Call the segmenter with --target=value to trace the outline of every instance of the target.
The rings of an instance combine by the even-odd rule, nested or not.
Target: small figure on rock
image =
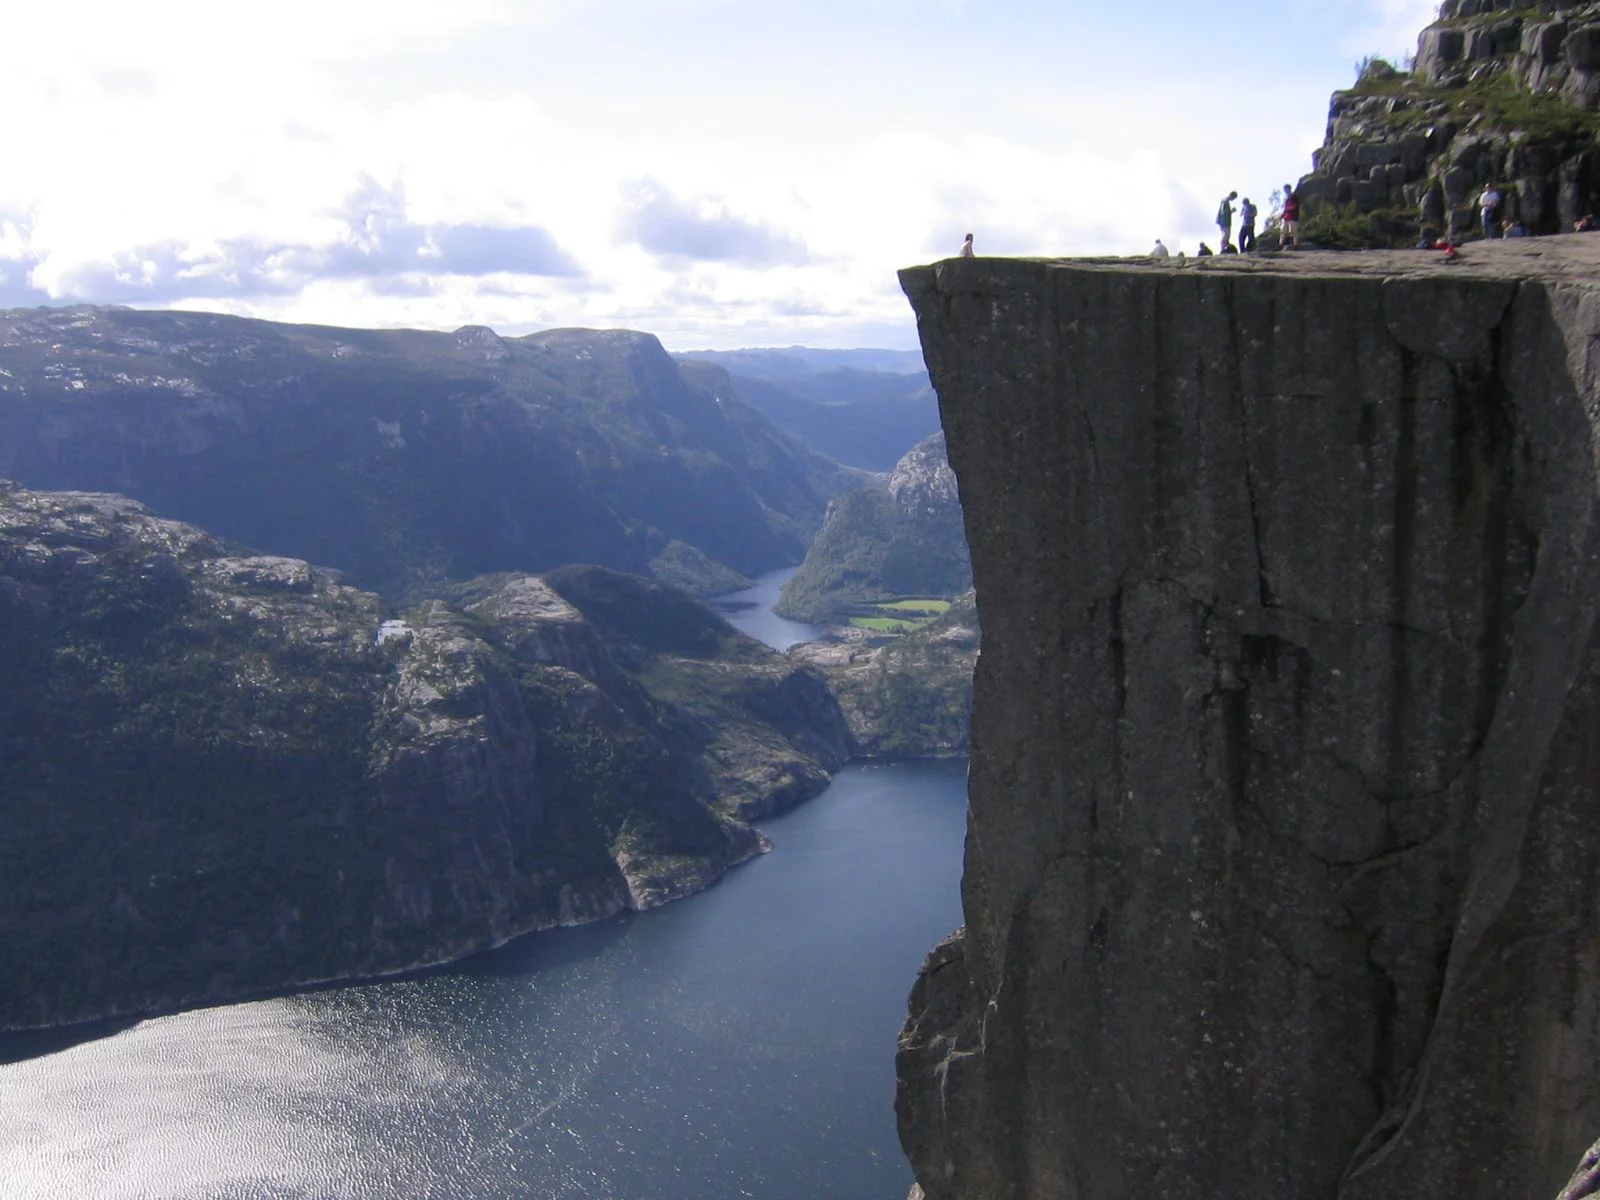
[[[1499,238],[1500,234],[1500,217],[1501,195],[1491,182],[1483,189],[1478,202],[1483,237],[1487,239]]]
[[[1298,248],[1300,237],[1300,201],[1292,185],[1285,183],[1283,187],[1283,205],[1280,220],[1280,249]]]
[[[1248,197],[1244,197],[1240,207],[1240,224],[1238,240],[1238,251],[1249,253],[1255,251],[1256,239],[1256,232],[1255,228],[1258,210]]]
[[[1169,250],[1158,237],[1153,248],[1150,252],[1150,257],[1159,260],[1164,260],[1170,257]]]
[[[1527,236],[1527,230],[1524,224],[1519,221],[1514,221],[1504,229],[1503,237],[1508,238],[1523,238]]]
[[[1213,256],[1213,252],[1207,244],[1203,242],[1199,245],[1196,257],[1202,258]]]
[[[1225,248],[1231,244],[1231,236],[1233,213],[1231,202],[1238,197],[1237,191],[1230,191],[1226,197],[1221,201],[1216,216],[1216,221],[1221,234],[1221,245]]]
[[[973,239],[973,234],[970,232],[966,234],[959,253],[959,256],[963,258],[974,258]]]
[[[1594,231],[1597,227],[1596,219],[1590,214],[1585,214],[1577,219],[1574,225],[1574,232],[1585,232]]]

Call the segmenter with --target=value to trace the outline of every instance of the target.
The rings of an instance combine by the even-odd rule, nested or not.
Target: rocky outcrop
[[[980,639],[973,593],[969,591],[952,603],[945,613],[920,628],[886,639],[852,627],[827,630],[825,637],[789,648],[788,657],[822,671],[849,724],[858,756],[885,758],[964,756],[970,752],[970,721],[973,670],[978,656]]]
[[[1600,487],[1600,390],[1592,348],[1600,331],[1600,244],[1574,237],[1469,248],[1460,261],[1380,252],[1186,267],[1142,262],[955,260],[902,273],[939,397],[969,532],[984,642],[976,674],[963,930],[934,951],[917,982],[900,1046],[898,1107],[903,1141],[928,1200],[1082,1200],[1143,1195],[1182,1199],[1553,1197],[1600,1126],[1600,879]]]
[[[1477,228],[1476,198],[1486,184],[1495,183],[1504,196],[1504,215],[1536,234],[1571,230],[1576,219],[1600,206],[1600,4],[1530,4],[1520,0],[1444,0],[1437,21],[1421,32],[1413,70],[1407,75],[1380,61],[1369,62],[1353,88],[1333,94],[1324,146],[1315,157],[1313,172],[1298,184],[1308,215],[1320,235],[1413,244],[1421,227],[1466,236]]]
[[[31,492],[0,482],[0,961],[0,1029],[61,1024],[114,1014],[215,1002],[308,983],[386,973],[455,958],[532,930],[650,907],[702,888],[765,845],[743,817],[792,804],[819,791],[851,750],[849,733],[820,676],[745,638],[686,595],[596,566],[490,580],[458,607],[435,599],[392,617],[379,599],[304,561],[250,554],[117,495]]]
[[[797,562],[820,523],[829,499],[863,478],[801,448],[736,398],[726,372],[704,363],[681,371],[652,335],[628,331],[554,330],[508,339],[476,326],[451,333],[296,326],[219,315],[83,307],[0,311],[0,474],[33,488],[117,492],[227,538],[346,571],[359,584],[405,604],[440,593],[448,582],[500,571],[545,571],[572,562],[597,563],[708,594],[743,585],[741,577]]]
[[[909,597],[954,598],[972,585],[956,480],[947,462],[944,435],[942,431],[921,442],[898,461],[885,486],[869,486],[847,493],[831,503],[821,530],[799,569],[785,584],[774,611],[788,618],[818,623],[843,621],[853,612],[867,611],[874,602]]]

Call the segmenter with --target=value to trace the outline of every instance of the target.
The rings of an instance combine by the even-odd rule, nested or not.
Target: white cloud
[[[1354,31],[1345,43],[1345,48],[1358,58],[1374,53],[1398,63],[1415,52],[1418,32],[1437,18],[1438,0],[1360,0],[1355,6],[1358,14]]]
[[[212,307],[292,319],[358,324],[641,325],[688,346],[804,339],[858,345],[862,329],[911,331],[895,269],[953,252],[970,229],[981,253],[1140,253],[1159,235],[1174,247],[1208,235],[1215,198],[1235,186],[1262,204],[1275,184],[1303,172],[1320,137],[1323,95],[1208,95],[1184,62],[1130,63],[1124,85],[1067,72],[1026,96],[1011,90],[1006,46],[979,47],[983,23],[1004,9],[942,0],[874,0],[864,7],[896,18],[877,87],[885,97],[925,94],[938,126],[902,102],[895,121],[840,109],[832,94],[767,112],[737,89],[681,118],[659,76],[630,92],[627,31],[645,0],[291,0],[267,8],[185,0],[31,6],[9,14],[0,53],[0,111],[29,114],[0,128],[0,303],[76,298]],[[679,24],[705,23],[706,43],[680,70],[700,82],[726,68],[715,30],[769,23],[777,73],[794,96],[823,85],[804,55],[782,46],[783,6],[751,0],[665,0]],[[1400,29],[1410,42],[1433,8],[1406,0],[1340,0],[1357,50],[1327,49],[1340,72]],[[958,74],[923,74],[907,45],[947,27],[973,31],[970,62],[945,45]],[[592,58],[574,66],[544,36],[561,29]],[[495,74],[496,52],[513,65]]]

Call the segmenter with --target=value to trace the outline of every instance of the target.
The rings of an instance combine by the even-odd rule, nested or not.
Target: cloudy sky
[[[1353,80],[1355,62],[1367,53],[1406,54],[1436,6],[1428,0],[1326,0],[1318,5],[1075,0],[274,0],[274,4],[184,0],[8,5],[0,31],[0,306],[86,302],[212,309],[285,320],[368,326],[488,324],[508,334],[561,325],[645,328],[674,349],[784,344],[914,347],[916,335],[893,270],[953,253],[969,229],[980,253],[1086,254],[1143,252],[1157,236],[1189,247],[1208,234],[1217,198],[1232,187],[1264,204],[1273,187],[1304,172],[1323,132],[1328,92]]]

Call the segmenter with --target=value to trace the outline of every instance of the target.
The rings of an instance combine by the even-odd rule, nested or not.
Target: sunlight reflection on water
[[[700,896],[653,912],[531,937],[501,951],[426,976],[179,1014],[0,1067],[0,1192],[6,1199],[531,1196],[562,1200],[705,1200],[746,1195],[772,1200],[901,1198],[911,1182],[893,1135],[893,1039],[921,956],[960,920],[958,890],[965,807],[964,762],[853,766],[821,798],[765,826],[779,848]]]

